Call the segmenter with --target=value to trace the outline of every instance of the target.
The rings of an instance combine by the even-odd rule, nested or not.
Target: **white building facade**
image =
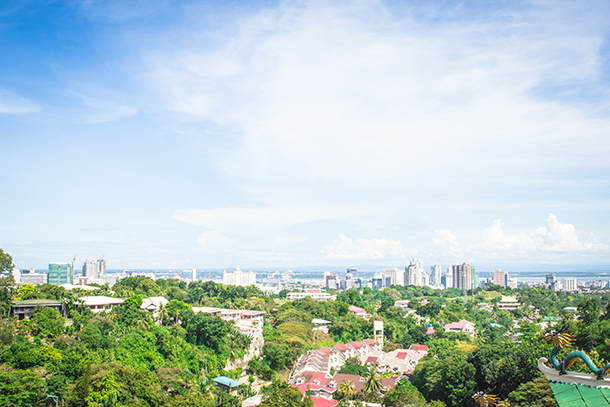
[[[578,282],[576,278],[564,278],[563,281],[563,290],[573,292],[578,290]]]
[[[251,270],[248,272],[243,272],[238,266],[233,273],[223,272],[223,285],[230,286],[247,286],[256,284],[256,274]]]
[[[385,270],[384,268],[384,273],[391,278],[391,284],[394,285],[404,286],[405,284],[405,271],[397,268],[386,268]]]
[[[425,272],[423,268],[423,263],[421,259],[413,258],[410,263],[405,269],[407,276],[407,282],[406,280],[407,285],[411,285],[420,286],[424,285],[424,280],[428,280],[424,276]]]

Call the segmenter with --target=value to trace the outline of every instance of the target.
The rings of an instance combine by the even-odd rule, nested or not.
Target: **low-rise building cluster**
[[[408,349],[400,349],[389,352],[383,352],[381,344],[372,339],[364,339],[366,340],[326,346],[308,352],[300,357],[296,364],[290,379],[291,386],[298,388],[304,395],[309,388],[313,399],[318,398],[331,401],[333,393],[346,381],[351,381],[357,393],[361,391],[366,380],[360,376],[351,374],[333,373],[338,370],[351,358],[357,358],[361,365],[368,366],[375,366],[379,373],[392,373],[391,377],[382,378],[382,390],[393,388],[400,377],[404,374],[412,373],[418,362],[428,354],[428,347],[424,345],[413,345]]]

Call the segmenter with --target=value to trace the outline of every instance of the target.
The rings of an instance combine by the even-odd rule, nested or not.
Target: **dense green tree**
[[[142,304],[142,295],[133,295],[125,300],[123,306],[118,307],[114,307],[112,312],[115,316],[114,321],[121,327],[125,329],[146,329],[152,326],[152,318],[149,312],[148,312],[139,308]]]
[[[298,389],[290,387],[284,387],[276,386],[273,391],[265,395],[262,402],[258,407],[313,407],[313,402],[309,399],[305,398]]]
[[[546,378],[543,375],[531,381],[523,384],[510,394],[507,399],[502,405],[506,407],[558,407],[556,400]]]
[[[186,340],[191,343],[200,346],[202,345],[214,350],[218,350],[220,346],[224,341],[228,334],[234,330],[231,324],[221,319],[220,317],[205,313],[196,313],[185,319],[184,327],[186,331]]]
[[[364,377],[368,375],[368,371],[367,367],[361,365],[357,357],[353,357],[355,358],[350,358],[346,360],[345,364],[343,365],[339,371],[339,373],[344,374],[349,374],[356,375]]]
[[[600,309],[599,300],[595,298],[586,298],[581,301],[578,305],[579,321],[583,326],[588,326],[599,321],[600,315]]]
[[[15,370],[3,365],[0,368],[0,407],[21,407],[42,406],[47,396],[45,382],[43,378],[40,374],[27,370]]]
[[[15,266],[12,259],[11,255],[3,251],[3,249],[0,249],[0,273],[2,272],[11,271]]]
[[[31,321],[31,328],[35,335],[41,335],[41,336],[54,338],[58,336],[64,329],[65,320],[58,311],[50,307],[46,307],[41,310],[33,314]]]
[[[383,398],[382,405],[385,407],[425,407],[427,404],[425,399],[415,386],[411,384],[408,380],[402,379],[397,383],[395,387],[386,392]]]
[[[10,309],[10,305],[16,294],[14,277],[11,275],[7,277],[0,277],[0,317],[8,316]]]

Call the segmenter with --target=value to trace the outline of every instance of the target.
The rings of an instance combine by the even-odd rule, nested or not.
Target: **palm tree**
[[[363,391],[366,393],[377,393],[381,390],[382,384],[381,379],[378,374],[375,365],[369,367],[369,371],[367,375],[368,378],[366,382],[363,387]]]
[[[356,390],[352,380],[347,380],[349,381],[343,381],[340,385],[338,391],[346,397],[350,399],[354,397],[356,393]]]

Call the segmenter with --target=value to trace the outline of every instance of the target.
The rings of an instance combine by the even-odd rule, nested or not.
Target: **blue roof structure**
[[[219,384],[223,385],[227,387],[236,387],[243,384],[240,382],[225,376],[221,376],[213,379],[215,381]]]

